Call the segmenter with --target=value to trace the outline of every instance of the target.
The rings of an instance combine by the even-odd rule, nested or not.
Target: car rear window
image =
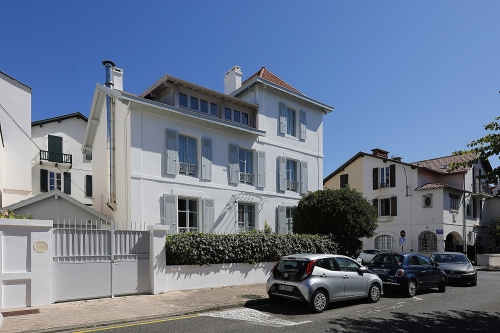
[[[305,260],[298,261],[300,260],[281,260],[277,267],[277,270],[281,271],[290,270],[296,270],[300,273],[304,272],[304,271],[306,267],[309,262],[309,260],[305,261]]]
[[[435,262],[440,263],[468,263],[468,261],[465,255],[455,254],[437,254],[432,256],[432,260]]]
[[[400,265],[402,264],[404,257],[405,256],[394,254],[377,254],[372,261],[372,264],[383,264]]]

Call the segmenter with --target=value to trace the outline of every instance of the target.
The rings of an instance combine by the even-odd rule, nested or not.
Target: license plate
[[[293,287],[291,286],[282,285],[278,285],[278,289],[280,290],[287,291],[292,291],[293,289]]]
[[[454,274],[448,274],[448,277],[453,278],[460,278],[460,275]]]
[[[386,271],[384,270],[374,270],[375,273],[379,275],[381,274],[382,275],[386,275]]]

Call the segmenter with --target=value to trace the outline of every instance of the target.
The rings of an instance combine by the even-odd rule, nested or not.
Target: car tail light
[[[309,262],[305,269],[305,271],[303,275],[300,280],[301,281],[305,280],[306,279],[312,274],[314,267],[315,261],[317,260],[313,260]]]
[[[404,274],[404,270],[402,269],[398,269],[398,270],[395,275],[397,277],[402,277]]]
[[[280,261],[278,261],[273,267],[271,271],[271,275],[274,279],[275,275],[274,277],[274,271],[278,265]]]

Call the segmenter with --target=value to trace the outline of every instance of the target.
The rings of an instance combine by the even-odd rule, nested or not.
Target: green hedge
[[[278,261],[281,256],[299,253],[338,253],[338,244],[326,236],[314,235],[301,235],[293,234],[283,235],[259,233],[221,234],[210,234],[193,232],[171,235],[167,235],[166,242],[166,253],[167,265],[205,265],[227,263],[249,263]]]

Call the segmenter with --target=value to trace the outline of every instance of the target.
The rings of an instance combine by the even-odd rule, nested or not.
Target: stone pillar
[[[150,261],[150,294],[157,294],[166,292],[167,288],[166,283],[166,264],[165,241],[167,230],[168,232],[171,226],[164,225],[151,225],[147,227],[150,232],[150,251],[149,255]]]

